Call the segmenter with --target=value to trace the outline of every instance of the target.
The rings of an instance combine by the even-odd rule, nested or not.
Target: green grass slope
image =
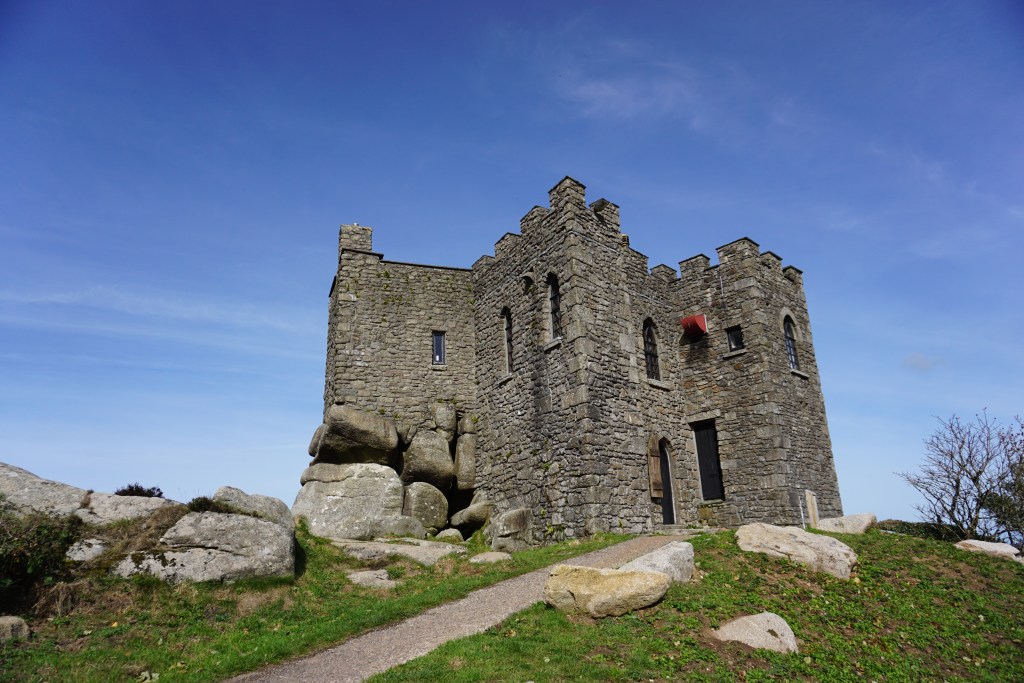
[[[404,681],[536,681],[959,681],[1024,681],[1024,564],[963,552],[946,543],[872,531],[862,536],[835,534],[858,552],[860,564],[854,580],[842,581],[784,561],[739,551],[733,532],[706,536],[693,541],[700,573],[690,584],[673,586],[662,603],[638,613],[596,621],[569,617],[539,604],[478,636],[451,642],[435,652],[372,679],[377,683]],[[711,640],[708,632],[734,617],[768,610],[784,616],[799,639],[800,654],[783,655]]]

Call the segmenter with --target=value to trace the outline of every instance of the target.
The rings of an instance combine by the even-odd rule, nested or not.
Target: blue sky
[[[622,207],[623,230],[651,262],[673,264],[746,235],[803,271],[845,510],[913,519],[916,494],[892,473],[915,468],[936,418],[983,410],[1005,421],[1022,410],[1024,378],[1021,257],[1024,243],[1024,8],[1015,2],[378,2],[5,2],[0,10],[0,460],[74,485],[108,491],[135,480],[183,501],[226,484],[292,501],[321,410],[328,291],[336,261],[337,225],[352,222],[375,226],[375,248],[390,259],[468,267],[567,174]]]

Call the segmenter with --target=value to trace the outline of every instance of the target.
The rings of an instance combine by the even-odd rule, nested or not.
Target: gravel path
[[[542,590],[551,567],[545,567],[473,592],[462,599],[436,607],[414,617],[349,640],[337,646],[309,656],[232,678],[226,683],[271,683],[314,680],[320,683],[344,683],[360,681],[430,652],[448,641],[482,632],[518,612],[543,599]],[[642,536],[562,562],[589,567],[614,568],[672,541],[685,540],[690,536]]]

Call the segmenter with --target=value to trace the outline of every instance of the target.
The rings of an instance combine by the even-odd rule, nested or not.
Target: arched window
[[[783,322],[785,346],[789,364],[792,370],[799,370],[799,363],[797,353],[794,324],[792,318],[786,316]]]
[[[645,359],[647,377],[650,379],[660,380],[660,374],[655,327],[651,319],[646,319],[643,325],[643,335]]]
[[[501,315],[504,331],[506,369],[509,374],[513,371],[513,346],[512,321],[510,309],[506,307],[502,310]]]
[[[548,275],[547,279],[548,295],[548,305],[550,320],[550,333],[552,341],[562,336],[562,332],[559,285],[557,277],[553,273]]]

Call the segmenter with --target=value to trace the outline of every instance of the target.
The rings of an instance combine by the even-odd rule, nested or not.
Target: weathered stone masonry
[[[331,289],[324,412],[338,402],[394,418],[401,434],[437,427],[430,405],[446,400],[475,427],[476,453],[472,487],[454,485],[448,493],[450,513],[469,503],[469,494],[492,502],[495,514],[522,509],[528,542],[585,535],[599,530],[649,531],[665,522],[732,526],[751,521],[798,523],[803,489],[815,490],[823,517],[842,513],[800,271],[744,237],[717,249],[718,265],[701,255],[680,262],[678,271],[662,264],[649,271],[647,257],[632,249],[619,228],[618,206],[602,199],[586,206],[583,185],[566,177],[550,191],[550,208],[534,207],[521,221],[519,234],[508,233],[496,243],[494,256],[482,256],[469,270],[390,262],[372,251],[370,227],[350,225],[341,228],[338,272]],[[694,426],[717,439],[723,496],[708,501],[702,488]],[[644,344],[645,323],[651,327],[660,378],[649,378]],[[557,281],[561,335],[552,336],[550,279]],[[703,315],[707,334],[683,334],[680,319]],[[444,332],[445,364],[432,363],[431,338]],[[742,331],[742,347],[730,351],[726,329]],[[792,332],[793,368],[784,330],[788,318]],[[660,454],[668,459],[667,479],[660,482]],[[507,321],[511,321],[511,372],[508,357]]]

